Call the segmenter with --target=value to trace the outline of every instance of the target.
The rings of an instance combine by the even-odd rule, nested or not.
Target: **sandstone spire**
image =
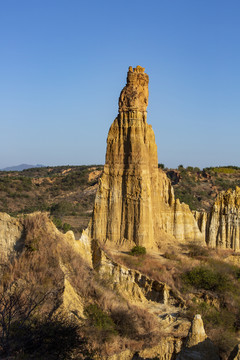
[[[119,113],[110,128],[107,141],[106,161],[96,197],[92,220],[89,227],[91,238],[103,241],[109,240],[114,243],[124,243],[130,246],[134,243],[141,246],[151,247],[162,239],[166,239],[167,234],[173,235],[178,239],[193,238],[200,233],[196,222],[187,205],[175,202],[172,187],[164,172],[158,169],[157,147],[155,141],[155,137],[151,125],[147,124],[148,86],[149,79],[144,68],[138,66],[135,68],[129,67],[127,78],[127,83],[120,95],[119,102]]]
[[[189,332],[185,346],[180,353],[177,358],[177,360],[220,360],[217,349],[211,341],[207,336],[205,332],[203,322],[200,314],[196,314],[194,318]]]
[[[191,347],[203,342],[206,340],[207,336],[205,332],[205,331],[202,319],[200,314],[196,314],[192,322],[191,327],[189,331],[188,338],[186,345],[187,347]]]
[[[131,241],[141,245],[152,244],[154,235],[154,208],[157,204],[156,198],[158,165],[157,158],[157,150],[153,132],[151,126],[146,123],[146,110],[148,102],[148,76],[142,67],[138,66],[135,69],[129,68],[126,85],[122,91],[119,100],[119,112],[118,116],[114,121],[109,131],[107,142],[106,162],[97,195],[94,210],[92,226],[92,237],[101,240],[110,240],[119,243],[125,240]]]

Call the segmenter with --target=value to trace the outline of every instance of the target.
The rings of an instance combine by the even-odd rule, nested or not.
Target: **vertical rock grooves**
[[[240,250],[240,188],[238,187],[234,190],[230,189],[226,191],[221,192],[217,197],[215,202],[209,214],[203,213],[196,213],[195,216],[198,222],[201,231],[205,234],[205,238],[206,244],[213,248],[217,247],[225,249],[227,248],[232,249],[238,251]]]
[[[165,237],[174,235],[179,241],[187,238],[202,237],[197,224],[188,206],[175,201],[173,191],[169,181],[164,173],[158,167],[157,147],[155,141],[155,137],[151,125],[147,124],[148,86],[149,78],[142,67],[138,66],[134,69],[129,67],[126,85],[120,94],[119,103],[119,113],[110,128],[107,141],[106,161],[96,197],[92,220],[89,227],[91,238],[103,241],[109,240],[116,244],[135,244],[148,247],[152,247]]]

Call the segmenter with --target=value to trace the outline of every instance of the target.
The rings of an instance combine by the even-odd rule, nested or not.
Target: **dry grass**
[[[60,232],[56,231],[46,214],[39,213],[25,217],[25,247],[23,253],[11,264],[5,264],[0,281],[0,287],[7,288],[11,283],[16,282],[23,285],[25,291],[20,294],[24,300],[37,301],[44,292],[50,291],[51,294],[35,313],[42,321],[50,316],[61,303],[61,297],[64,286],[64,276],[66,276],[76,292],[84,300],[85,310],[90,306],[97,310],[95,315],[104,320],[101,326],[88,317],[77,329],[70,326],[69,330],[75,339],[74,330],[80,340],[78,346],[73,346],[72,358],[81,359],[81,353],[91,357],[94,352],[103,357],[112,355],[127,349],[134,351],[139,351],[145,347],[155,345],[158,339],[163,335],[159,329],[157,319],[151,314],[142,308],[130,304],[117,293],[112,290],[109,281],[100,280],[98,276],[73,249]],[[155,280],[167,283],[174,290],[183,290],[182,274],[192,270],[195,266],[208,266],[216,272],[223,271],[238,290],[238,277],[240,273],[237,267],[231,266],[222,261],[232,252],[207,251],[190,244],[188,248],[184,248],[181,254],[172,250],[160,256],[156,254],[135,257],[124,254],[108,254],[116,261],[130,268],[135,269]],[[217,311],[212,304],[201,308],[199,304],[206,304],[204,299],[194,304],[187,292],[183,294],[186,298],[190,307],[189,314],[199,312],[203,314],[207,332],[220,347],[222,354],[227,353],[236,338],[234,321],[236,324],[239,317],[239,294],[231,289],[230,293],[222,293],[219,299],[221,310]],[[198,296],[197,292],[192,287],[187,290]],[[226,308],[233,316],[227,316]]]
[[[57,243],[59,239],[57,235],[53,236],[51,229],[51,224],[48,219],[46,214],[37,213],[25,219],[25,247],[21,255],[11,263],[7,263],[3,269],[1,280],[3,285],[7,282],[23,279],[26,284],[30,284],[33,286],[45,288],[61,287],[63,283],[63,274],[58,265],[58,248]]]
[[[238,335],[240,327],[240,313],[239,309],[240,301],[240,267],[226,262],[226,259],[230,256],[235,254],[230,250],[209,249],[192,243],[183,246],[177,251],[173,249],[164,253],[163,256],[147,255],[134,259],[130,256],[126,254],[117,253],[112,254],[114,260],[129,268],[135,269],[153,279],[167,283],[172,289],[180,292],[187,302],[189,320],[191,320],[196,313],[202,314],[206,330],[208,335],[219,348],[222,358],[227,360],[227,355],[238,341]],[[186,275],[196,272],[199,278],[186,282]]]
[[[89,303],[96,303],[103,312],[112,320],[115,325],[115,329],[116,333],[106,332],[107,329],[101,329],[101,330],[94,328],[87,323],[85,325],[82,329],[82,335],[88,339],[90,348],[93,349],[103,356],[110,356],[126,349],[130,349],[133,351],[139,351],[144,347],[156,344],[156,340],[160,335],[156,318],[151,314],[145,310],[136,306],[131,305],[118,294],[108,287],[108,282],[99,280],[98,276],[94,275],[91,280],[91,284],[93,291],[91,295],[88,299]]]
[[[220,355],[222,360],[228,360],[231,352],[239,341],[237,340],[236,336],[233,332],[228,330],[221,327],[214,327],[216,328],[207,327],[206,330],[209,337],[214,343],[214,344],[219,350]]]
[[[51,295],[38,308],[37,315],[43,320],[50,316],[53,325],[57,320],[51,317],[54,312],[61,304],[64,285],[64,277],[66,276],[76,292],[83,299],[86,309],[92,306],[100,310],[95,315],[103,319],[103,326],[98,327],[94,321],[90,321],[89,316],[77,329],[77,336],[82,339],[79,343],[79,349],[73,346],[72,354],[76,353],[76,359],[81,359],[80,353],[85,351],[89,356],[95,352],[103,356],[108,356],[127,349],[138,351],[151,344],[155,344],[159,335],[159,331],[155,317],[143,309],[129,304],[117,293],[110,288],[108,281],[100,281],[98,275],[90,268],[78,253],[76,253],[61,233],[56,230],[46,214],[38,213],[25,217],[24,223],[25,229],[25,246],[21,255],[11,264],[6,265],[1,278],[2,285],[8,285],[13,281],[22,282],[24,286],[23,296],[31,301],[30,290],[36,300],[44,292],[50,291]],[[69,337],[77,328],[69,326]]]
[[[176,283],[177,276],[179,272],[178,268],[175,262],[166,260],[159,256],[159,257],[154,256],[148,254],[134,258],[126,254],[113,254],[113,260],[129,268],[137,270],[146,275],[150,278],[158,281],[167,283],[173,290],[177,290]]]

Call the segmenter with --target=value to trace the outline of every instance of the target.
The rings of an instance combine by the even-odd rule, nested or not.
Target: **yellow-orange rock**
[[[227,248],[232,249],[238,251],[240,250],[240,188],[238,187],[234,190],[230,189],[226,191],[221,192],[217,197],[215,202],[209,214],[203,213],[196,213],[195,216],[198,222],[200,230],[205,234],[205,241],[207,245],[214,248],[217,247],[225,249]]]
[[[137,66],[134,70],[130,67],[128,72],[127,83],[121,93],[119,101],[119,113],[110,128],[107,141],[106,161],[96,197],[92,220],[89,226],[89,233],[91,238],[103,241],[109,240],[115,244],[125,244],[132,245],[133,243],[150,248],[170,237],[174,241],[173,235],[178,240],[201,239],[202,235],[188,206],[174,199],[174,194],[169,180],[163,171],[158,168],[157,148],[154,134],[151,125],[147,124],[148,84],[148,76],[141,67]]]
[[[11,259],[11,257],[16,255],[23,248],[24,244],[23,238],[24,232],[24,228],[23,223],[20,219],[16,219],[12,217],[5,213],[0,213],[0,248],[1,250],[0,255],[0,259],[1,263],[7,260]]]
[[[220,360],[220,358],[217,349],[211,341],[207,336],[204,329],[203,322],[199,314],[194,317],[188,336],[185,346],[177,357],[177,360]]]
[[[127,77],[127,84],[122,91],[120,95],[119,102],[119,113],[126,111],[132,111],[136,110],[137,111],[145,112],[148,104],[148,86],[149,78],[147,74],[144,73],[145,69],[139,66],[133,69],[130,65]]]

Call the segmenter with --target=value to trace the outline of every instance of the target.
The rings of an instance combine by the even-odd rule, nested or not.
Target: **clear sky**
[[[153,127],[158,148],[159,162],[173,168],[180,164],[203,167],[217,165],[240,165],[239,133],[240,129],[240,0],[121,0],[0,0],[0,168],[21,163],[50,165],[75,164],[104,164],[107,133],[118,111],[118,97],[125,83],[128,66],[142,65],[150,76],[149,91],[148,121]]]

